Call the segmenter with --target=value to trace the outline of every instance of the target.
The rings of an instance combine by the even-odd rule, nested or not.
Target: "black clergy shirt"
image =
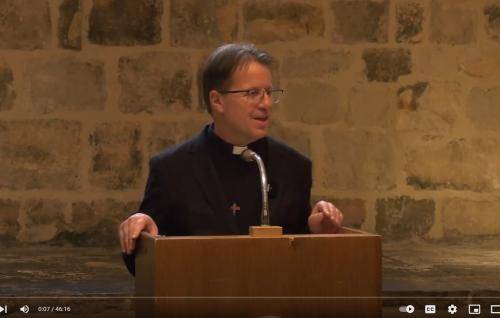
[[[236,222],[238,230],[238,234],[248,234],[250,225],[260,225],[262,201],[260,178],[258,167],[256,162],[247,162],[242,159],[240,155],[233,154],[233,145],[226,142],[214,133],[214,126],[212,123],[207,132],[208,136],[210,157],[213,163],[225,196],[227,208],[233,216]],[[246,146],[262,157],[265,167],[267,163],[267,138],[264,137]]]

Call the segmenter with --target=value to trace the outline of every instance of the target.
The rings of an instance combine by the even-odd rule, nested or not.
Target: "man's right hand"
[[[158,235],[158,228],[157,226],[151,217],[143,213],[135,213],[122,222],[119,227],[119,235],[122,252],[127,254],[131,254],[135,247],[136,240],[139,236],[142,231],[144,231],[152,235]]]

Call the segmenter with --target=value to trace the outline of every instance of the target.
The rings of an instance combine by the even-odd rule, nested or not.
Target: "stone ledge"
[[[134,281],[124,266],[119,249],[110,251],[102,248],[65,247],[51,246],[34,246],[32,247],[14,247],[2,249],[2,271],[0,275],[0,297],[17,296],[26,297],[37,296],[75,296],[79,295],[94,296],[132,296],[134,292]]]
[[[456,294],[464,296],[484,297],[493,294],[500,295],[500,278],[498,274],[500,265],[500,252],[498,248],[500,241],[500,236],[491,237],[445,240],[438,242],[409,241],[392,242],[383,244],[383,290],[387,295],[396,294],[401,295],[406,294],[435,296],[451,294]]]

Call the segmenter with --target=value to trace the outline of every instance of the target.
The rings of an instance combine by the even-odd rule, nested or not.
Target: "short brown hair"
[[[253,44],[243,43],[231,43],[220,46],[208,57],[203,66],[200,78],[200,86],[202,91],[203,101],[208,112],[211,113],[211,108],[209,94],[210,90],[223,90],[228,84],[235,70],[251,61],[255,61],[270,68],[273,63],[273,58],[265,51],[256,48]]]

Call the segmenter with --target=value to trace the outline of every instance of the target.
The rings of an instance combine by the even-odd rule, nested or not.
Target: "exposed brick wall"
[[[287,93],[276,108],[271,134],[285,141],[314,160],[313,199],[330,199],[346,213],[346,224],[383,234],[387,239],[459,237],[465,235],[500,235],[500,0],[319,0],[315,1],[157,0],[7,0],[0,2],[0,240],[14,244],[56,241],[78,244],[116,244],[116,226],[140,201],[147,175],[148,159],[154,154],[197,133],[210,118],[200,106],[196,80],[198,67],[213,48],[227,41],[250,41],[269,51],[278,60],[274,79]]]

